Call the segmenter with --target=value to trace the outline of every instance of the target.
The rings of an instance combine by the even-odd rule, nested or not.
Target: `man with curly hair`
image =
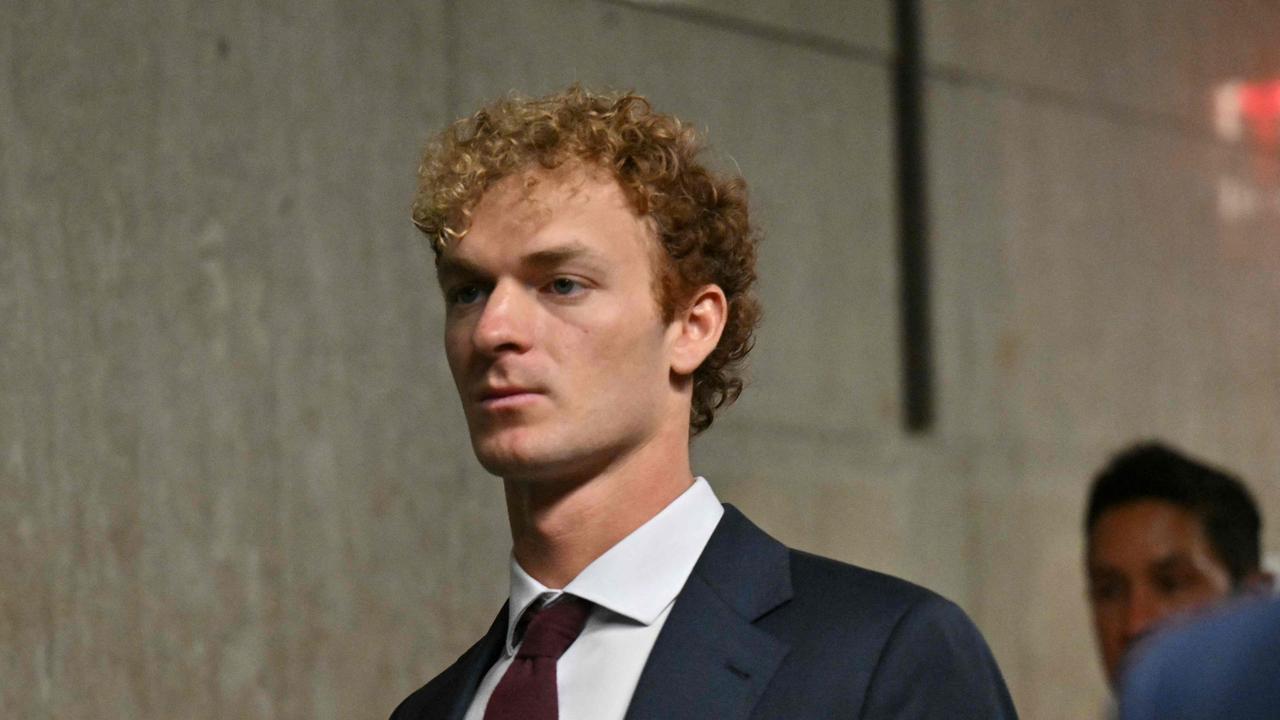
[[[890,577],[788,549],[726,504],[690,468],[689,444],[741,390],[740,370],[761,311],[753,293],[756,253],[743,180],[718,176],[700,163],[700,143],[689,127],[635,95],[600,95],[576,86],[547,98],[506,98],[456,123],[431,143],[422,163],[413,219],[432,244],[446,308],[445,347],[478,460],[503,483],[513,542],[509,598],[487,634],[446,671],[406,699],[392,715],[398,719],[511,720],[685,718],[1009,718],[1015,715],[1001,676],[981,636],[959,608],[927,590]]]

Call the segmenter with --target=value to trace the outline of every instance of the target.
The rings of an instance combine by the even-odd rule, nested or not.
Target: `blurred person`
[[[1207,609],[1235,595],[1267,590],[1271,577],[1262,570],[1260,546],[1261,517],[1254,499],[1239,478],[1157,442],[1144,442],[1119,453],[1096,477],[1090,491],[1085,518],[1087,582],[1095,632],[1107,681],[1115,691],[1126,656],[1137,642],[1170,620]]]
[[[1016,715],[997,666],[977,629],[955,604],[905,581],[787,548],[716,497],[710,485],[690,470],[689,444],[741,390],[740,367],[750,349],[760,309],[753,293],[756,251],[742,179],[718,176],[701,164],[699,140],[688,126],[635,95],[599,95],[576,87],[542,99],[508,98],[456,123],[431,143],[422,163],[413,219],[435,250],[437,278],[445,299],[444,345],[479,463],[503,481],[513,543],[509,598],[485,636],[448,669],[403,701],[394,719],[508,720],[659,718],[1012,718]]]
[[[1133,663],[1124,674],[1120,704],[1120,720],[1273,720],[1280,717],[1280,601],[1272,600],[1234,604],[1225,610],[1155,637],[1136,651]]]

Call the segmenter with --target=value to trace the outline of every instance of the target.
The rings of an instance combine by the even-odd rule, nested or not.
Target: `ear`
[[[713,284],[701,287],[693,295],[688,305],[673,319],[668,331],[670,335],[670,354],[671,370],[678,375],[690,376],[714,350],[727,322],[728,304],[725,294],[719,286]]]
[[[1271,596],[1276,591],[1276,580],[1274,575],[1270,572],[1266,570],[1259,570],[1246,577],[1240,586],[1243,592],[1248,595],[1259,596]]]

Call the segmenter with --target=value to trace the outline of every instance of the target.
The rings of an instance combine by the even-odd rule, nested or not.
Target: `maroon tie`
[[[558,659],[578,637],[590,612],[590,602],[565,594],[561,599],[537,611],[529,622],[522,642],[513,661],[493,691],[483,716],[484,720],[558,720],[557,678],[556,667]]]

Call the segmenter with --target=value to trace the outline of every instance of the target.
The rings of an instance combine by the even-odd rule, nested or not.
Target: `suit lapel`
[[[626,716],[627,720],[675,720],[711,718],[734,720],[747,718],[790,648],[752,623],[791,598],[788,550],[751,523],[735,508],[726,504],[725,513],[677,599],[647,661]]]

